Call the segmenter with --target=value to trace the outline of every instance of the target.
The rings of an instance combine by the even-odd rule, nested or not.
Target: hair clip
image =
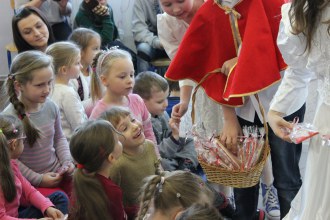
[[[22,120],[27,116],[24,112],[23,114],[18,115],[18,117],[21,121]]]
[[[158,190],[160,194],[162,191],[162,187],[165,181],[165,177],[163,176],[162,175],[160,181],[158,185]]]
[[[115,50],[119,49],[119,46],[112,46],[107,49],[109,50]]]
[[[83,169],[84,167],[84,165],[83,164],[79,164],[78,162],[77,167],[79,169]]]
[[[180,193],[176,193],[176,197],[179,198],[181,198],[181,194]]]
[[[13,80],[15,76],[16,75],[10,74],[9,73],[8,78],[9,80]]]

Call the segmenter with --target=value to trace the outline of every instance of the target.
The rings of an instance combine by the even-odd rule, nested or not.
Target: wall
[[[11,19],[13,15],[13,11],[10,6],[10,1],[8,0],[1,0],[0,13],[0,46],[1,50],[0,55],[0,77],[6,75],[8,75],[9,72],[7,62],[7,58],[5,46],[9,43],[13,41],[12,39],[11,20]]]

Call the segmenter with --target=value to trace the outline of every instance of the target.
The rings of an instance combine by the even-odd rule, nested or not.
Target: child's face
[[[101,79],[103,84],[107,89],[110,92],[114,95],[121,96],[126,96],[131,93],[134,86],[134,67],[132,62],[130,59],[122,58],[118,58],[113,61],[113,62],[111,67],[106,75],[101,75]]]
[[[144,102],[149,112],[154,116],[158,115],[162,115],[166,109],[168,105],[168,101],[167,98],[169,94],[169,90],[168,89],[164,92],[165,91],[157,91],[157,93],[153,87],[151,90],[152,97],[148,100],[145,100],[144,98]]]
[[[51,90],[53,83],[53,71],[51,67],[46,67],[41,69],[35,70],[32,72],[33,76],[33,79],[24,84],[25,85],[18,83],[16,80],[16,86],[20,92],[20,99],[26,106],[27,107],[32,107],[36,105],[34,104],[44,103],[46,100],[51,91]]]
[[[145,140],[145,137],[143,132],[143,128],[141,122],[133,118],[129,115],[129,116],[121,118],[120,122],[119,123],[116,127],[116,129],[124,136],[119,136],[119,139],[123,145],[124,149],[127,148],[137,147],[143,144]]]
[[[99,37],[94,37],[90,39],[88,45],[85,49],[81,51],[81,61],[82,65],[86,67],[91,65],[96,54],[100,51],[101,41]]]
[[[31,46],[38,50],[42,50],[46,47],[47,47],[49,37],[49,33],[48,29],[46,25],[42,20],[41,18],[34,14],[32,14],[27,17],[21,20],[17,23],[18,29],[23,39]]]
[[[72,65],[68,67],[68,72],[67,70],[68,78],[71,79],[77,79],[79,76],[81,69],[81,65],[80,61],[81,59],[80,55],[78,55],[75,60],[73,64]]]
[[[193,1],[195,0],[160,0],[160,4],[164,11],[165,12],[170,15],[179,19],[184,19],[188,17],[193,7]]]

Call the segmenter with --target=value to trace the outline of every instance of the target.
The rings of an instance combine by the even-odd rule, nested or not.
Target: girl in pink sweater
[[[0,115],[0,172],[1,176],[0,185],[1,185],[0,192],[0,220],[11,220],[24,218],[25,219],[42,219],[46,220],[57,219],[65,219],[64,213],[65,215],[68,211],[68,200],[64,193],[60,192],[55,192],[46,198],[29,183],[22,175],[15,160],[19,157],[22,152],[24,147],[23,143],[25,136],[22,131],[23,129],[20,120],[12,116],[6,115]]]
[[[134,68],[131,56],[128,52],[120,49],[109,49],[111,50],[99,52],[94,59],[93,67],[95,67],[95,71],[92,76],[91,83],[91,95],[93,99],[100,99],[96,104],[90,116],[91,119],[96,119],[105,111],[114,106],[120,106],[128,108],[136,119],[142,122],[143,126],[143,131],[146,138],[156,143],[156,140],[153,131],[149,112],[140,96],[132,93],[135,81],[134,78]]]

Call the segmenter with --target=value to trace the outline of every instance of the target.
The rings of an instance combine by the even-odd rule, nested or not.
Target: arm
[[[31,184],[35,186],[39,186],[42,181],[43,177],[43,175],[36,172],[35,172],[24,164],[18,160],[17,161],[18,166],[19,164],[19,169],[26,179],[28,179]]]
[[[191,96],[193,88],[194,87],[190,85],[187,85],[180,87],[180,103],[179,103],[174,106],[173,106],[171,118],[177,122],[178,123],[180,122],[180,118],[187,112]]]
[[[87,121],[87,117],[79,97],[76,92],[72,89],[68,90],[67,94],[63,97],[63,109],[65,117],[68,121],[71,127],[72,132],[73,131],[79,126],[86,121]]]
[[[42,7],[40,6],[47,0],[30,0],[32,1],[24,0],[15,0],[15,9],[19,9],[21,7],[32,6],[38,8]]]
[[[148,11],[143,9],[143,1],[137,0],[136,0],[134,4],[133,10],[132,29],[133,34],[135,42],[143,42],[147,43],[152,47],[157,49],[161,49],[163,48],[157,35],[156,35],[151,31],[149,30],[147,22],[149,20],[148,18]],[[149,16],[153,16],[154,15],[149,15]]]

